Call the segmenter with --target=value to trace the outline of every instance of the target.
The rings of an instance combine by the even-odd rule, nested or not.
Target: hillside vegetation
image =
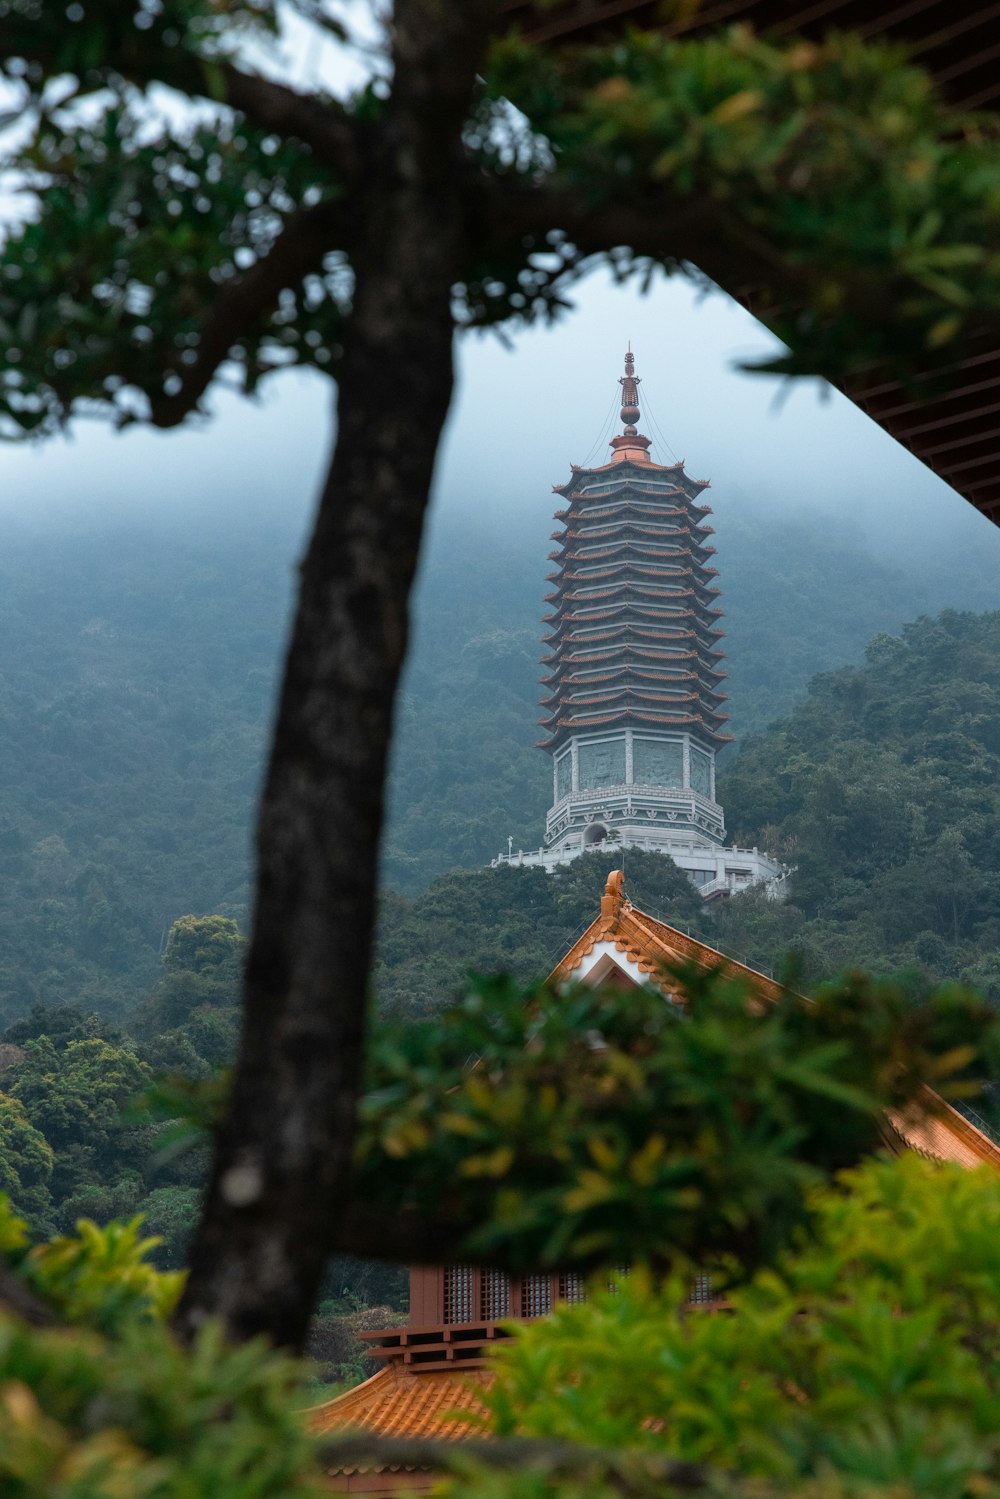
[[[418,894],[433,876],[456,867],[475,868],[505,849],[510,836],[515,850],[538,848],[551,795],[551,762],[536,748],[539,685],[546,543],[539,538],[514,534],[497,537],[454,526],[428,554],[418,601],[416,637],[399,709],[384,854],[383,883],[408,895]],[[866,644],[876,632],[898,632],[908,619],[950,605],[977,609],[1000,608],[1000,533],[986,527],[980,554],[971,558],[963,542],[946,540],[910,556],[905,569],[872,551],[857,533],[822,516],[791,519],[719,501],[717,517],[720,579],[731,730],[739,741],[791,711],[815,673],[862,660]],[[722,767],[735,757],[728,749]]]
[[[149,527],[109,521],[56,533],[8,524],[0,564],[0,774],[5,796],[0,818],[0,1017],[12,1018],[36,1003],[75,1002],[121,1017],[155,981],[167,932],[174,918],[193,910],[243,916],[247,901],[248,835],[286,606],[287,576],[275,559],[274,533],[189,532],[177,522]]]
[[[976,614],[949,612],[907,625],[898,636],[878,634],[868,647],[865,664],[821,675],[812,682],[807,699],[770,732],[746,743],[720,785],[732,827],[740,837],[773,847],[797,867],[790,903],[781,910],[751,899],[732,902],[719,929],[767,962],[788,946],[800,952],[806,978],[816,978],[846,963],[882,969],[917,966],[933,977],[962,977],[1000,1002],[1000,637],[1000,613]]]
[[[636,903],[766,972],[778,972],[787,953],[794,955],[796,982],[809,986],[850,965],[884,973],[913,969],[932,981],[959,977],[1000,1001],[1000,613],[948,613],[907,624],[899,635],[878,634],[869,645],[864,664],[816,676],[804,701],[769,731],[747,739],[719,781],[731,834],[744,844],[766,847],[797,868],[788,900],[779,904],[751,891],[723,904],[704,905],[654,870],[669,861],[626,851],[628,889]],[[596,914],[597,870],[622,863],[622,850],[583,858],[554,880],[529,867],[461,872],[441,876],[414,900],[386,896],[377,987],[394,1005],[425,1010],[438,985],[453,989],[467,966],[491,971],[507,962],[521,977],[546,971],[572,934],[572,917]]]
[[[374,987],[382,1014],[413,1019],[436,1012],[476,973],[510,971],[523,982],[546,973],[595,913],[608,870],[622,863],[636,904],[767,972],[795,954],[797,982],[809,986],[847,965],[916,972],[916,983],[961,976],[1000,1004],[1000,613],[945,613],[900,627],[895,619],[912,584],[844,541],[827,545],[828,565],[854,568],[835,601],[818,587],[824,536],[803,526],[760,592],[744,578],[766,576],[767,546],[759,533],[732,531],[730,648],[734,702],[752,702],[757,726],[786,715],[729,752],[720,788],[733,837],[770,848],[797,868],[790,899],[780,906],[747,892],[724,905],[706,905],[668,859],[634,850],[598,849],[552,878],[535,868],[482,867],[509,829],[536,843],[549,791],[546,759],[531,747],[536,668],[536,586],[529,568],[475,549],[430,556],[396,752],[385,869],[398,888],[383,891]],[[248,871],[248,834],[286,601],[273,539],[218,536],[211,547],[186,540],[153,552],[143,541],[23,536],[0,565],[6,630],[0,638],[0,765],[8,791],[0,828],[0,1020],[0,1183],[38,1234],[69,1230],[81,1214],[100,1221],[142,1212],[162,1266],[181,1265],[207,1168],[204,1143],[178,1153],[176,1090],[144,1113],[125,1106],[164,1073],[206,1083],[235,1052]],[[385,1322],[406,1300],[403,1272],[343,1260],[331,1266],[313,1347],[329,1378],[361,1377],[353,1331],[369,1314]],[[863,660],[794,685],[807,662],[861,654],[860,628],[881,624]],[[798,630],[786,677],[769,666],[775,631]]]
[[[122,1022],[157,980],[170,924],[187,913],[220,913],[246,926],[250,835],[288,604],[295,543],[292,520],[242,524],[143,514],[140,518],[76,517],[58,529],[7,517],[0,569],[0,959],[0,1025],[40,1004],[79,1004]],[[551,787],[549,761],[535,747],[545,544],[539,524],[498,538],[471,517],[438,526],[423,567],[411,658],[400,702],[384,853],[384,885],[408,901],[432,900],[431,881],[450,870],[480,868],[501,849],[538,846]],[[866,641],[926,609],[953,602],[1000,606],[1000,532],[971,560],[958,542],[896,569],[852,535],[821,520],[786,521],[719,501],[720,556],[733,731],[759,731],[793,707],[814,672],[861,658]],[[456,949],[440,976],[415,935],[405,981],[422,1006],[469,962],[493,959]],[[777,813],[743,794],[734,764],[726,809],[739,831],[773,823]],[[516,967],[547,954],[563,929],[550,913],[537,934],[511,948]]]

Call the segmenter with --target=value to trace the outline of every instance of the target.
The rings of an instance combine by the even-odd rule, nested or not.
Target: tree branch
[[[318,1458],[328,1470],[356,1465],[451,1470],[479,1466],[498,1472],[520,1472],[538,1468],[551,1477],[562,1475],[590,1481],[600,1480],[623,1495],[646,1494],[666,1488],[684,1493],[732,1492],[739,1481],[706,1466],[647,1452],[627,1452],[597,1448],[591,1449],[565,1442],[520,1438],[484,1439],[473,1444],[443,1440],[382,1437],[359,1431],[321,1443]]]
[[[873,364],[893,378],[901,378],[894,355],[899,303],[913,288],[913,280],[869,271],[859,260],[838,265],[798,259],[739,214],[707,193],[678,193],[665,184],[646,201],[623,198],[590,205],[575,184],[560,181],[558,171],[542,182],[490,175],[470,161],[462,195],[469,218],[469,237],[485,260],[565,253],[566,266],[551,273],[552,282],[582,273],[590,261],[620,247],[667,268],[695,270],[745,304],[753,294],[755,316],[787,342],[801,346],[792,320],[804,310],[820,308],[819,324],[829,321],[818,296],[836,275],[842,297],[837,317],[852,316],[881,349]],[[819,336],[806,361],[800,361],[796,369],[842,384],[846,373],[841,363],[830,364],[830,350]],[[947,371],[956,356],[951,344],[936,350],[928,347],[922,354],[925,369]],[[984,312],[978,326],[996,326],[999,319]],[[848,374],[856,365],[855,351],[850,351]]]
[[[782,286],[792,295],[810,286],[808,271],[789,262],[780,250],[709,195],[676,194],[664,187],[655,203],[614,201],[589,206],[575,186],[487,175],[471,163],[465,197],[470,217],[470,235],[485,253],[497,254],[505,249],[551,253],[555,233],[585,258],[622,247],[666,265],[692,264],[735,293],[738,287],[772,278],[780,270]]]
[[[73,36],[72,28],[41,29],[31,22],[22,22],[22,28],[8,42],[6,51],[34,63],[47,74],[76,71],[89,81],[119,79],[140,88],[160,83],[192,97],[203,98],[236,110],[261,131],[299,140],[326,166],[342,178],[355,180],[361,168],[364,127],[339,101],[304,95],[288,85],[246,72],[227,61],[203,59],[191,50],[159,43],[147,33],[129,32],[96,67],[89,61],[79,63],[66,51],[67,31]]]
[[[307,146],[316,157],[340,176],[353,181],[359,174],[363,154],[361,143],[362,125],[334,100],[321,101],[301,94],[288,86],[245,73],[229,64],[221,69],[225,87],[225,103],[241,113],[259,129],[277,134],[283,138],[294,137]],[[200,92],[207,92],[203,75]]]
[[[332,250],[345,248],[349,242],[345,221],[339,203],[324,202],[291,214],[270,250],[239,277],[224,286],[202,327],[195,358],[179,377],[180,386],[151,402],[150,419],[153,425],[164,429],[176,426],[194,410],[220,365],[226,360],[235,342],[252,328],[275,303],[281,291],[300,282],[305,275],[321,268],[324,256]]]

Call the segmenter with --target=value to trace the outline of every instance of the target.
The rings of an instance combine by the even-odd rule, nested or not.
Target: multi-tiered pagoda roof
[[[649,457],[650,440],[637,432],[639,382],[630,351],[621,383],[623,434],[612,439],[612,461],[596,468],[573,467],[571,481],[554,489],[569,502],[556,516],[565,528],[552,536],[560,545],[549,555],[555,563],[546,626],[544,748],[553,753],[569,735],[623,726],[687,730],[715,749],[729,741],[723,704],[718,597],[707,520],[712,510],[699,499],[708,482],[689,478],[682,463],[658,465]]]

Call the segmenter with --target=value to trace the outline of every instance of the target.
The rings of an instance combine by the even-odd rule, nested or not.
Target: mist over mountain
[[[187,503],[174,514],[160,506],[149,510],[4,517],[0,578],[0,947],[0,1018],[22,1013],[34,1002],[78,1001],[113,1015],[126,1012],[157,978],[164,934],[181,914],[217,912],[247,921],[252,824],[301,533],[302,513],[260,515],[240,525],[229,510]],[[550,794],[549,759],[535,748],[542,603],[549,520],[504,526],[470,506],[464,513],[443,508],[432,527],[418,588],[412,651],[400,698],[385,844],[384,883],[411,896],[447,869],[481,867],[513,838],[515,847],[537,847]],[[788,712],[816,672],[860,661],[869,637],[946,606],[1000,607],[1000,533],[986,526],[986,545],[971,551],[964,536],[942,537],[901,565],[889,550],[875,554],[859,526],[811,515],[793,517],[738,497],[717,520],[733,732],[744,737]],[[728,807],[732,826],[753,824],[754,808]]]
[[[131,1005],[158,974],[158,955],[171,921],[188,910],[245,914],[248,891],[248,837],[287,606],[287,572],[275,563],[275,535],[262,527],[247,535],[205,526],[197,536],[185,522],[162,517],[159,525],[107,518],[63,530],[8,519],[0,565],[0,775],[5,792],[0,817],[0,1014],[18,1013],[35,1001],[75,1000],[113,1013]]]

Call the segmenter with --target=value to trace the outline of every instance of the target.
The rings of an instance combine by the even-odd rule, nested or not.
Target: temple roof
[[[488,1414],[481,1398],[494,1379],[491,1371],[485,1369],[412,1372],[391,1364],[352,1390],[305,1411],[308,1430],[314,1435],[331,1437],[361,1430],[381,1438],[457,1441],[489,1439],[479,1423]],[[328,1464],[325,1472],[333,1490],[365,1495],[367,1499],[388,1499],[398,1493],[428,1491],[440,1478],[429,1466],[362,1462]]]
[[[635,908],[624,894],[624,874],[615,870],[609,875],[599,914],[553,969],[549,982],[604,982],[613,965],[634,981],[652,983],[674,1002],[678,1002],[677,983],[664,969],[680,962],[691,962],[704,969],[721,969],[729,976],[750,982],[756,995],[774,1002],[785,992],[781,984]],[[923,1089],[921,1111],[910,1116],[894,1113],[886,1119],[886,1140],[891,1149],[909,1148],[928,1158],[969,1168],[985,1164],[1000,1172],[1000,1147],[930,1088]]]
[[[986,1164],[1000,1171],[1000,1148],[970,1121],[928,1088],[925,1092],[927,1111],[912,1119],[896,1113],[888,1116],[889,1148],[898,1148],[897,1142],[929,1159],[950,1162],[969,1169]]]
[[[487,1414],[480,1395],[492,1381],[492,1374],[484,1369],[413,1372],[391,1363],[359,1386],[304,1412],[309,1431],[317,1435],[348,1429],[370,1431],[382,1436],[411,1437],[457,1440],[479,1432],[478,1419]],[[464,1421],[463,1413],[472,1418]]]
[[[604,956],[638,982],[654,983],[671,1001],[676,999],[677,982],[665,973],[666,966],[688,961],[704,969],[722,969],[728,976],[747,980],[762,997],[776,1002],[785,991],[779,983],[634,907],[624,894],[624,874],[614,870],[608,877],[599,915],[563,956],[549,975],[550,984],[577,981],[600,982],[608,964],[603,965],[601,974],[595,973],[594,955]]]
[[[654,984],[670,1003],[684,1004],[677,982],[666,969],[683,961],[748,981],[759,998],[775,1003],[786,991],[781,984],[634,907],[625,895],[623,871],[613,871],[608,877],[598,916],[562,957],[549,976],[549,983],[603,983],[613,979]],[[417,1437],[453,1441],[487,1438],[478,1421],[486,1414],[482,1399],[493,1378],[488,1368],[416,1370],[393,1362],[356,1388],[304,1412],[309,1430],[317,1435],[360,1430],[384,1437]],[[885,1120],[884,1137],[891,1150],[911,1149],[928,1158],[969,1169],[986,1164],[1000,1173],[1000,1147],[929,1088],[924,1088],[921,1113],[891,1115]],[[371,1464],[330,1467],[327,1473],[338,1490],[363,1492],[372,1499],[386,1499],[400,1488],[427,1490],[434,1481],[431,1469]]]

